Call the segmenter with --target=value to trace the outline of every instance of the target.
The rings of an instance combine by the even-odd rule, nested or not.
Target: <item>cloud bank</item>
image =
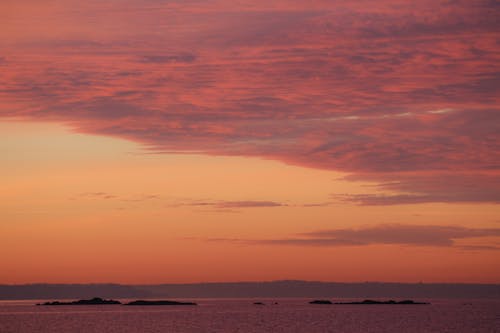
[[[499,175],[500,169],[500,92],[499,5],[493,1],[354,1],[316,1],[310,4],[299,1],[151,1],[89,1],[76,7],[76,1],[54,1],[50,8],[41,7],[36,15],[28,10],[38,6],[31,1],[25,0],[5,8],[5,24],[11,28],[0,33],[5,45],[0,56],[0,117],[66,123],[78,132],[119,137],[141,143],[152,152],[176,151],[220,155],[258,156],[303,166],[348,172],[351,180],[381,181],[380,189],[400,193],[380,196],[351,196],[344,199],[355,203],[381,205],[432,202],[498,202],[500,197]]]

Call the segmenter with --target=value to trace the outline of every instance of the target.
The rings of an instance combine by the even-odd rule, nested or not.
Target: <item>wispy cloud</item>
[[[133,202],[139,202],[153,200],[159,200],[160,198],[160,196],[159,195],[149,194],[144,194],[140,195],[137,195],[129,197],[125,197],[121,199],[122,201]]]
[[[357,229],[341,229],[325,230],[303,234],[317,239],[332,238],[355,242],[363,244],[394,244],[417,245],[452,246],[455,239],[500,236],[500,229],[470,228],[455,226],[425,225],[415,225],[389,224]]]
[[[78,195],[80,197],[87,198],[106,199],[115,199],[119,197],[117,196],[109,193],[103,192],[85,192]]]
[[[498,246],[480,245],[482,246],[457,244],[455,240],[465,240],[475,238],[500,237],[500,229],[492,228],[469,228],[458,226],[424,225],[387,224],[355,229],[337,229],[323,230],[297,235],[293,237],[278,239],[261,239],[257,240],[243,239],[213,239],[210,241],[224,241],[248,244],[281,245],[298,246],[349,246],[386,245],[423,246],[456,247],[465,250],[495,250],[500,249]]]
[[[220,208],[246,208],[267,207],[275,207],[286,206],[286,205],[281,203],[270,201],[224,201],[216,204],[215,207]]]
[[[122,201],[127,202],[139,202],[151,200],[155,200],[160,199],[160,195],[150,194],[141,194],[129,196],[121,196],[104,192],[84,192],[70,198],[71,200],[84,199],[103,199],[107,200],[110,199]]]
[[[489,172],[478,174],[474,174],[459,172],[454,173],[440,172],[430,173],[394,174],[389,175],[371,174],[365,174],[361,173],[346,177],[352,180],[376,180],[383,181],[374,187],[377,189],[386,192],[388,191],[392,193],[402,192],[398,194],[332,194],[332,200],[339,202],[349,202],[364,205],[384,205],[413,204],[437,202],[444,203],[460,202],[465,203],[478,203],[483,202],[496,203],[500,203],[500,179],[495,172]]]
[[[289,205],[282,203],[274,201],[258,201],[254,200],[238,201],[231,201],[217,200],[211,201],[201,200],[203,201],[195,200],[188,200],[190,201],[180,202],[172,205],[175,206],[182,206],[203,207],[212,209],[220,212],[233,211],[238,209],[253,208],[269,208],[287,206]]]

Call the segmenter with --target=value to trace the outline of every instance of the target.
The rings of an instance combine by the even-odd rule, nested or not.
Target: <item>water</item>
[[[61,306],[49,307],[33,306],[38,301],[0,301],[0,333],[51,332],[119,333],[180,332],[303,332],[309,333],[322,332],[344,332],[348,333],[367,332],[440,332],[466,333],[481,332],[500,332],[500,300],[431,300],[431,305],[313,305],[306,303],[311,299],[275,299],[271,300],[241,299],[197,299],[198,306],[186,306],[128,307],[116,305],[86,306]],[[264,301],[265,306],[253,305],[254,301]],[[275,301],[280,305],[273,305]]]

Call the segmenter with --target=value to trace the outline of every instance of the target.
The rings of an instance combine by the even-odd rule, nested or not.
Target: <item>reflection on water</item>
[[[500,322],[500,301],[470,300],[431,300],[433,305],[308,305],[309,299],[274,299],[270,300],[242,299],[235,300],[221,299],[197,299],[198,306],[146,306],[128,307],[116,305],[40,307],[32,305],[38,301],[0,301],[0,333],[49,332],[83,332],[87,333],[118,332],[122,333],[137,332],[310,332],[346,332],[350,333],[365,332],[468,332],[499,332]],[[266,305],[254,305],[254,302],[262,302]]]

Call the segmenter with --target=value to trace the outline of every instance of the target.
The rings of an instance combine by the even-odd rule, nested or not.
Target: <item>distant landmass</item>
[[[38,303],[35,305],[42,306],[65,306],[88,305],[122,305],[121,301],[111,300],[106,300],[99,297],[95,297],[91,299],[82,299],[82,300],[66,302],[56,301],[42,303]],[[136,300],[128,303],[122,304],[128,306],[154,306],[167,305],[172,306],[185,305],[197,305],[197,303],[189,302],[184,302],[165,300]]]
[[[183,302],[164,300],[136,300],[138,301],[133,301],[125,304],[123,305],[134,306],[159,306],[166,305],[171,306],[171,305],[175,306],[184,305],[197,305],[197,303],[191,302]]]
[[[0,299],[6,300],[23,299],[78,299],[92,297],[99,295],[108,298],[140,298],[153,296],[146,290],[137,288],[133,286],[114,284],[26,284],[24,285],[0,285]]]
[[[97,297],[90,299],[86,300],[86,299],[76,301],[68,302],[53,301],[53,302],[38,303],[37,305],[48,306],[70,305],[114,305],[121,304],[121,302],[120,301],[112,300],[107,300]]]
[[[284,281],[209,283],[145,285],[95,284],[37,284],[15,285],[0,285],[0,300],[29,299],[80,299],[98,296],[106,298],[162,299],[181,298],[226,298],[277,297],[300,297],[317,299],[332,298],[382,299],[447,298],[479,298],[500,299],[500,284],[458,284],[436,283],[391,283],[377,282],[355,283],[323,282],[288,280]]]
[[[385,301],[371,300],[363,300],[365,301],[357,302],[337,302],[334,304],[341,305],[427,305],[431,303],[425,302],[418,302],[411,300],[396,301],[392,300]]]
[[[336,302],[334,303],[329,300],[314,300],[309,302],[309,304],[326,305],[334,305],[332,304],[339,305],[426,305],[431,303],[425,302],[418,302],[411,300],[396,301],[392,300],[385,301],[371,300],[367,300],[351,302]]]

